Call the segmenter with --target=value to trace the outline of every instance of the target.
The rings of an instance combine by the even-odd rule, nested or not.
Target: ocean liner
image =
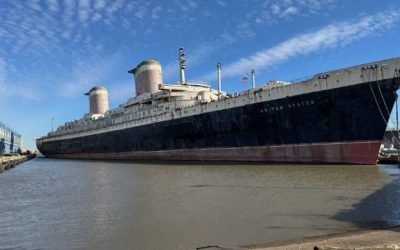
[[[37,139],[37,147],[45,157],[101,159],[148,160],[240,161],[357,164],[375,164],[382,138],[390,118],[390,114],[396,100],[400,81],[400,58],[396,58],[364,64],[318,74],[306,80],[297,82],[271,81],[259,87],[255,87],[255,76],[252,70],[252,89],[239,93],[226,93],[221,90],[221,64],[217,64],[217,74],[218,89],[212,89],[208,84],[187,82],[185,78],[185,66],[184,51],[179,49],[180,81],[176,84],[163,84],[161,64],[155,60],[145,60],[129,71],[135,78],[136,96],[114,109],[109,110],[107,88],[100,86],[94,87],[88,91],[90,111],[78,120],[67,122],[45,136]]]

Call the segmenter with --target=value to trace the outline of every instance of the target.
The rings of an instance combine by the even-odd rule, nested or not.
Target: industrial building
[[[13,130],[11,129],[3,123],[0,122],[0,155],[6,154],[9,153],[13,153],[17,152],[21,150],[22,139],[21,135],[17,133]]]

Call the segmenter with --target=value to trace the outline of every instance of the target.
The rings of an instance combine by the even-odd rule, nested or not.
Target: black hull
[[[174,152],[183,155],[187,154],[187,160],[198,159],[207,160],[207,154],[197,154],[196,152],[211,152],[215,150],[221,154],[221,160],[244,160],[277,161],[273,151],[268,151],[270,147],[284,147],[288,145],[293,153],[280,161],[297,162],[313,162],[314,156],[316,162],[349,163],[359,163],[372,164],[376,162],[380,142],[384,134],[390,114],[397,96],[396,91],[399,86],[396,78],[375,82],[360,83],[355,85],[310,93],[223,110],[196,115],[120,130],[76,138],[38,143],[38,148],[44,156],[55,157],[117,159],[169,159],[181,159]],[[325,147],[322,151],[315,146],[322,145],[337,145],[339,144],[347,145],[335,150],[335,154],[346,154],[343,150],[356,150],[352,153],[357,154],[364,150],[374,155],[358,161],[358,156],[349,156],[337,155],[333,157],[324,151],[334,150]],[[303,145],[313,156],[306,156],[312,160],[303,159],[304,152],[300,152],[304,147],[296,148]],[[365,146],[354,149],[353,143],[366,142]],[[249,157],[237,156],[238,153],[247,154]]]

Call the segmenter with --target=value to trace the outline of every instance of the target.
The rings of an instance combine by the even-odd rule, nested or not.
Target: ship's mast
[[[185,55],[183,47],[179,48],[179,63],[180,79],[180,84],[186,84],[185,73],[185,67],[186,67],[185,63],[186,61],[184,57]]]
[[[252,82],[252,88],[255,89],[255,70],[253,69],[251,70]]]

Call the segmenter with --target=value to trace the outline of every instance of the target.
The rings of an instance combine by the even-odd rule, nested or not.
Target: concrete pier
[[[25,154],[19,155],[8,155],[0,156],[0,173],[15,167],[16,166],[21,163],[36,157],[36,155],[34,154]]]

